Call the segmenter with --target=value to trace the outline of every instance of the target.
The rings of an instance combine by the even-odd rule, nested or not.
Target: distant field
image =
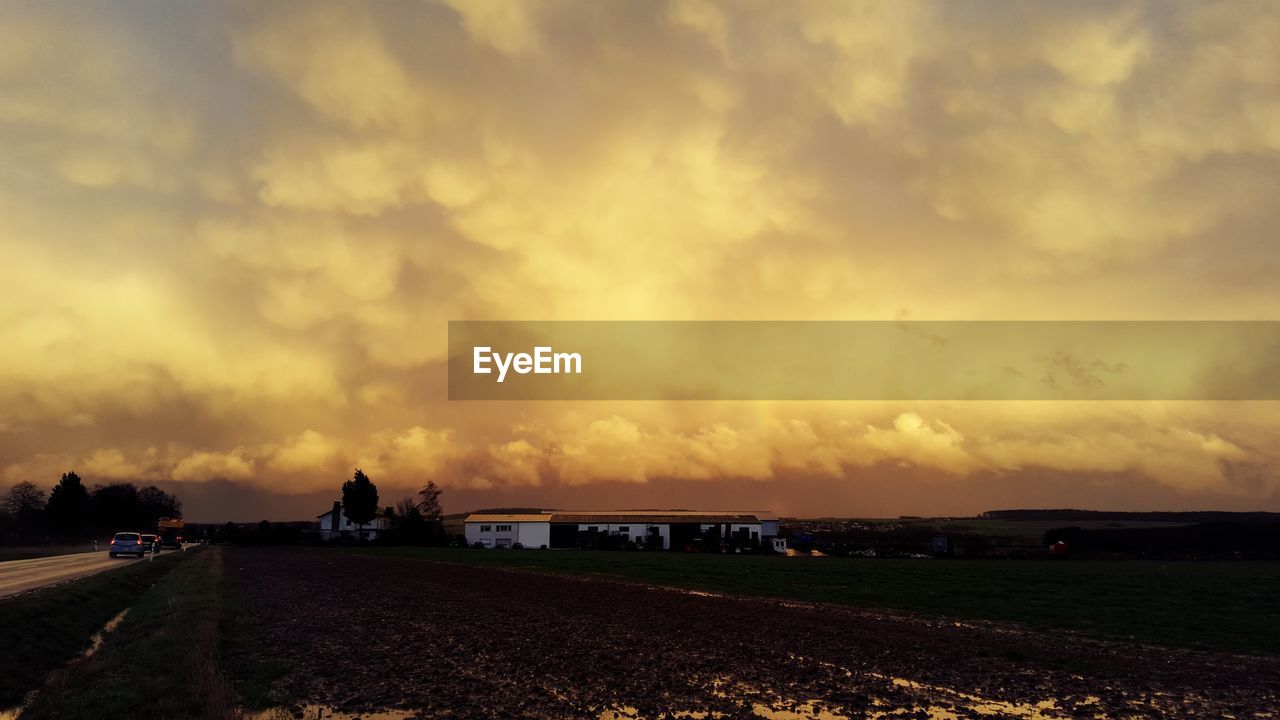
[[[1190,523],[1138,520],[1020,520],[959,517],[955,518],[922,518],[900,519],[870,518],[823,518],[796,520],[803,523],[840,523],[853,522],[871,525],[900,524],[908,527],[950,532],[971,532],[994,537],[1014,538],[1029,544],[1040,544],[1045,532],[1050,530],[1074,526],[1089,530],[1113,528],[1139,529],[1180,526]]]
[[[1113,528],[1138,529],[1182,526],[1190,523],[1152,521],[1110,520],[1084,520],[1074,521],[1052,520],[1016,520],[973,518],[964,518],[951,521],[910,521],[912,525],[933,525],[939,527],[963,527],[986,535],[1024,538],[1033,540],[1038,543],[1046,531],[1067,527],[1079,527],[1089,530]]]
[[[1040,627],[1068,629],[1101,636],[1178,646],[1280,655],[1280,563],[1224,562],[1165,563],[1134,561],[873,560],[837,558],[786,558],[774,556],[730,556],[665,553],[519,550],[507,551],[432,548],[368,548],[343,551],[469,564],[505,566],[547,572],[597,574],[663,585],[909,611],[960,619],[1017,621]]]

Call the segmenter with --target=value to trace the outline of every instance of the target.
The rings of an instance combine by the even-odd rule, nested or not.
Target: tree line
[[[402,497],[395,505],[380,510],[378,488],[360,468],[356,468],[352,479],[345,481],[342,487],[342,498],[343,512],[350,521],[360,526],[359,536],[362,540],[364,526],[373,521],[381,510],[389,519],[390,531],[382,534],[383,541],[411,544],[427,544],[444,543],[446,539],[443,524],[442,490],[432,480],[415,496]]]
[[[154,532],[159,517],[181,517],[182,503],[177,497],[152,485],[140,487],[128,482],[100,484],[87,488],[75,471],[62,474],[60,481],[48,493],[30,481],[18,482],[0,500],[0,543],[10,544],[60,541],[77,542],[122,531]]]
[[[389,522],[377,532],[377,543],[393,545],[444,545],[447,540],[443,522],[442,489],[431,480],[416,495],[399,498],[394,505],[382,506],[379,490],[366,473],[357,468],[354,475],[341,486],[341,511],[353,523],[361,528],[346,541],[364,542],[369,539],[368,526],[381,516]],[[320,536],[314,522],[273,522],[263,520],[256,524],[240,524],[228,522],[220,526],[187,526],[195,532],[204,532],[209,540],[216,543],[227,542],[244,545],[290,545],[317,542]]]

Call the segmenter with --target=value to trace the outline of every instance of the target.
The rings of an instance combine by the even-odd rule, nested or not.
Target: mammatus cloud
[[[498,498],[515,489],[563,499],[601,484],[623,488],[744,479],[760,499],[810,480],[840,493],[875,473],[923,472],[977,493],[985,476],[1014,478],[989,500],[1013,504],[1048,471],[1080,477],[1130,472],[1151,503],[1231,502],[1277,509],[1275,415],[1253,404],[1056,405],[450,404],[443,397],[447,319],[1109,319],[1273,318],[1280,309],[1273,287],[1280,164],[1279,10],[1270,2],[1125,2],[993,8],[969,3],[693,2],[640,5],[557,2],[164,6],[133,14],[111,3],[9,6],[0,11],[0,285],[0,463],[5,480],[52,482],[71,465],[90,479],[237,480],[291,493],[330,487],[356,464],[406,488],[428,476]],[[1081,480],[1077,504],[1091,505],[1089,483]]]
[[[244,446],[221,452],[172,446],[127,453],[117,449],[98,449],[85,456],[46,456],[5,469],[5,479],[12,481],[65,466],[82,468],[95,478],[194,481],[215,479],[268,484],[274,492],[314,493],[332,490],[354,463],[390,488],[410,491],[432,479],[456,490],[501,492],[535,488],[561,499],[565,490],[596,484],[744,483],[745,491],[799,477],[839,484],[870,469],[892,476],[896,468],[923,470],[960,486],[973,476],[1024,478],[1032,484],[1037,473],[1121,476],[1185,499],[1205,492],[1245,503],[1280,490],[1270,470],[1277,463],[1264,422],[1246,418],[1228,432],[1236,441],[1194,428],[1202,418],[1183,416],[1190,403],[1136,411],[1123,405],[1061,412],[1048,403],[1027,403],[1011,413],[1006,402],[972,404],[954,426],[935,413],[957,416],[940,407],[894,414],[886,407],[870,421],[850,421],[859,409],[810,413],[805,420],[771,413],[692,424],[674,423],[659,412],[637,419],[616,415],[594,419],[576,412],[492,430],[484,440],[453,431],[416,426],[358,436],[330,437],[310,429],[281,443]]]

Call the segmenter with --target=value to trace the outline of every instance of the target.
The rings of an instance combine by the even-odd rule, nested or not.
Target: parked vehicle
[[[113,558],[123,554],[130,554],[135,555],[140,558],[146,555],[147,548],[140,533],[132,532],[120,532],[115,535],[110,543],[109,552],[109,556]]]

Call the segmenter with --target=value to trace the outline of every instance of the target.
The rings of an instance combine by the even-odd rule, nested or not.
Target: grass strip
[[[337,551],[559,573],[601,575],[655,584],[739,594],[908,611],[931,616],[975,620],[1013,621],[1035,627],[1079,631],[1096,637],[1131,640],[1168,646],[1273,655],[1280,654],[1280,563],[1269,562],[1035,561],[955,560],[882,560],[588,551],[503,551],[436,548],[356,548]]]
[[[220,629],[224,596],[221,590],[222,558],[220,551],[196,550],[185,553],[189,557],[143,594],[116,631],[109,636],[100,651],[52,676],[23,714],[24,720],[51,718],[67,720],[126,717],[138,720],[177,718],[227,718],[235,716],[236,695],[224,675],[219,659]]]
[[[121,567],[45,588],[0,599],[0,670],[0,708],[20,704],[28,692],[38,687],[49,673],[67,664],[88,648],[91,636],[120,611],[133,606],[147,589],[182,561],[184,552],[159,555],[150,561],[121,561]]]

